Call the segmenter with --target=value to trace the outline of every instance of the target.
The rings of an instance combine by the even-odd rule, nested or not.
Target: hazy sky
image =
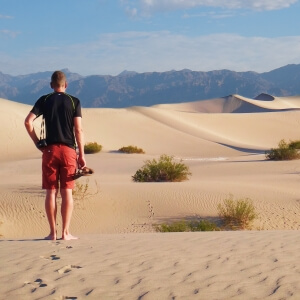
[[[205,71],[225,69],[236,71],[248,71],[265,72],[289,64],[300,64],[300,0],[50,0],[0,0],[0,72],[7,74],[16,75],[67,68],[82,75],[116,75],[125,70],[144,72],[190,69],[196,71]]]

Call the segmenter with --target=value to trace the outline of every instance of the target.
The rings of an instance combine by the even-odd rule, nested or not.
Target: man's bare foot
[[[79,238],[77,237],[76,237],[70,234],[66,234],[62,236],[62,240],[75,240]]]
[[[56,234],[49,234],[48,236],[43,239],[48,240],[54,240],[55,242],[56,238]]]

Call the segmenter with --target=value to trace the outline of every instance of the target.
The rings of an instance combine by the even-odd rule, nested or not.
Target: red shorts
[[[42,160],[42,189],[58,189],[59,187],[65,189],[74,189],[74,180],[73,175],[75,174],[77,165],[77,156],[75,150],[65,145],[59,144],[53,144],[45,147],[43,151]]]

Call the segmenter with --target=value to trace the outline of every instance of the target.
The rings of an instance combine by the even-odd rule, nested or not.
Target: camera
[[[36,147],[40,149],[46,147],[47,145],[46,139],[43,139],[39,140],[39,141],[36,145]]]

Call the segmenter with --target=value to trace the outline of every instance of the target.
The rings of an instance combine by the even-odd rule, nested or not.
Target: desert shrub
[[[142,149],[137,147],[138,146],[133,146],[131,145],[129,146],[125,146],[119,149],[120,152],[131,154],[134,153],[140,154],[144,154],[146,152]]]
[[[171,224],[161,224],[157,226],[156,227],[157,231],[162,232],[184,232],[189,231],[189,227],[186,221],[178,221]]]
[[[213,223],[207,220],[199,220],[188,222],[184,220],[182,220],[169,224],[164,224],[166,223],[160,224],[155,226],[156,230],[160,232],[187,232],[194,231],[192,232],[201,231],[218,231],[220,230],[215,223]]]
[[[75,181],[75,185],[73,191],[72,189],[72,194],[75,199],[79,199],[82,200],[87,193],[87,192],[89,188],[89,181],[90,180],[86,179],[85,183],[80,182],[82,181],[77,180]]]
[[[97,144],[99,143],[94,142],[90,142],[84,145],[84,153],[87,154],[91,154],[99,152],[102,150],[102,145]]]
[[[96,180],[95,183],[96,189],[93,191],[91,191],[91,187],[89,183],[89,178],[85,178],[85,182],[83,182],[83,178],[82,178],[75,180],[75,185],[73,191],[72,189],[72,194],[75,201],[79,201],[79,202],[92,196],[98,194],[99,190],[98,185]]]
[[[296,140],[294,141],[290,141],[289,146],[289,148],[296,149],[298,149],[299,151],[300,147],[300,140]]]
[[[184,164],[180,161],[179,163],[174,162],[174,156],[169,156],[164,154],[160,156],[159,160],[154,159],[152,160],[147,160],[144,165],[141,169],[137,170],[133,177],[132,175],[133,181],[140,182],[179,182],[187,179],[191,174],[189,171],[189,167]]]
[[[278,147],[279,148],[273,148],[269,151],[266,151],[266,158],[272,160],[289,160],[298,159],[300,158],[300,154],[298,150],[299,149],[300,141],[296,141],[289,143],[287,143],[284,139],[279,142]]]
[[[219,216],[224,220],[225,226],[229,226],[232,229],[245,229],[249,228],[252,221],[257,218],[257,214],[254,206],[252,202],[249,198],[243,199],[234,200],[232,195],[227,199],[225,199],[223,204],[219,204],[218,207]]]
[[[204,219],[202,220],[194,221],[190,222],[189,226],[190,226],[191,231],[218,231],[221,229],[214,223]]]

